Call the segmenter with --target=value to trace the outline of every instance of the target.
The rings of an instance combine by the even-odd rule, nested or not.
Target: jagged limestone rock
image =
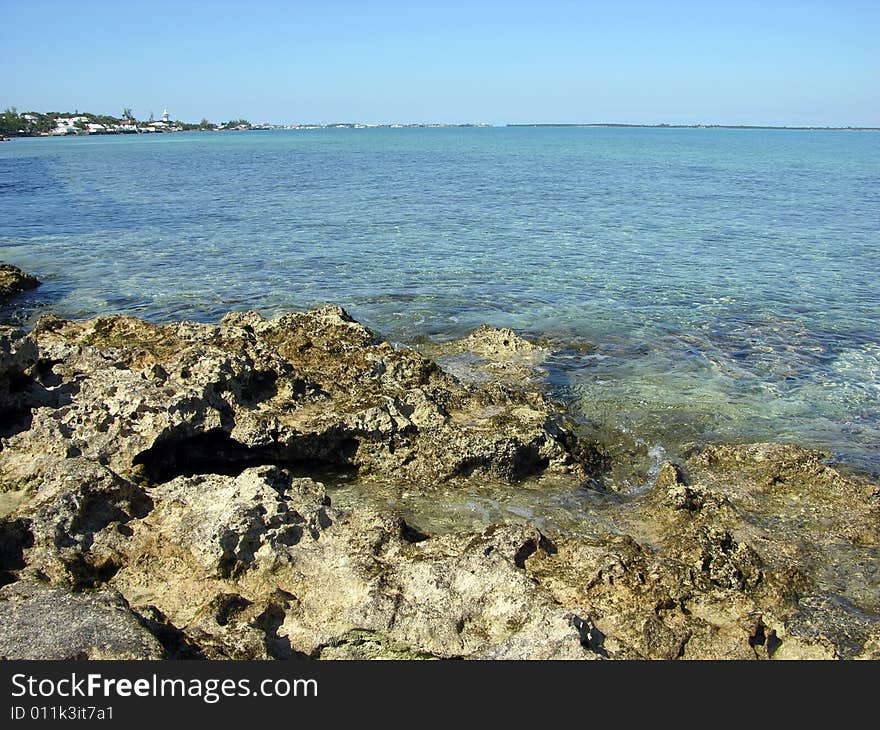
[[[140,474],[155,481],[198,470],[211,460],[246,463],[302,463],[342,468],[425,483],[482,473],[511,481],[546,470],[584,472],[567,447],[553,408],[543,395],[463,384],[412,350],[395,348],[355,322],[340,308],[330,307],[267,321],[252,313],[228,315],[219,326],[184,323],[159,327],[128,317],[102,318],[79,324],[44,316],[28,339],[33,362],[22,374],[30,402],[28,427],[7,437],[0,458],[0,478],[20,484],[32,483],[55,460],[81,455],[123,474]]]
[[[428,497],[438,488],[514,484],[531,474],[569,480],[579,490],[595,484],[593,468],[616,468],[625,451],[598,457],[537,385],[545,352],[507,330],[485,328],[441,350],[469,366],[454,376],[426,356],[382,341],[336,306],[267,320],[254,313],[232,313],[216,325],[183,322],[159,327],[125,316],[76,323],[44,316],[33,331],[0,330],[0,482],[10,498],[0,524],[0,626],[8,626],[0,654],[15,656],[274,658],[874,658],[878,633],[878,486],[829,467],[818,453],[774,444],[703,447],[680,462],[662,464],[651,488],[606,501],[603,530],[548,535],[521,523],[430,536],[401,517],[394,506],[334,508],[319,477],[328,470],[355,474],[369,486],[383,479]],[[44,623],[46,640],[25,645]]]
[[[0,301],[4,300],[16,294],[36,288],[40,283],[37,278],[23,271],[19,268],[13,265],[0,263]]]
[[[119,546],[122,567],[110,582],[137,607],[154,606],[196,643],[214,647],[217,653],[238,656],[337,656],[372,643],[372,653],[388,652],[422,657],[553,657],[580,658],[592,655],[582,644],[577,616],[554,605],[548,595],[530,581],[517,561],[518,551],[538,534],[521,528],[500,528],[480,535],[426,539],[397,518],[368,510],[339,512],[330,508],[322,486],[308,479],[296,479],[277,467],[256,467],[237,476],[182,477],[149,491],[157,506],[143,519],[130,522],[132,537]],[[263,631],[263,641],[250,641],[248,651],[240,640],[254,629]]]

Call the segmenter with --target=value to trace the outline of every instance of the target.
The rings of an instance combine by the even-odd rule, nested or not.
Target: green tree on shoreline
[[[252,125],[249,121],[243,118],[239,118],[228,121],[223,126],[228,129],[230,128],[243,127],[247,129],[250,129]]]
[[[119,125],[122,121],[137,122],[130,107],[123,108],[121,117],[83,112],[60,112],[56,111],[42,112],[33,111],[20,113],[16,107],[10,106],[0,114],[0,135],[6,137],[37,136],[50,133],[56,127],[56,119],[79,116],[86,118],[75,123],[76,127],[84,132],[89,123],[113,127]],[[197,124],[175,121],[174,125],[184,130],[214,130],[219,126],[211,122],[206,118],[202,118],[201,122]],[[240,118],[231,120],[220,126],[229,129],[242,128],[251,130],[252,126],[248,120]]]

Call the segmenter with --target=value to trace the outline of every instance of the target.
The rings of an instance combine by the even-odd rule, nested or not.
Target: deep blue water
[[[731,130],[500,128],[289,131],[15,140],[0,145],[0,259],[37,273],[47,283],[23,299],[30,313],[49,308],[69,318],[124,311],[161,322],[182,317],[213,321],[230,309],[256,308],[267,315],[333,301],[396,341],[459,335],[484,321],[590,346],[556,356],[552,384],[587,417],[629,427],[649,444],[673,450],[689,439],[778,439],[826,448],[846,463],[880,472],[880,133]]]

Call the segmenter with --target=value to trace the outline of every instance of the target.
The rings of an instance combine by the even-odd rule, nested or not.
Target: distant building
[[[163,122],[168,123],[169,121],[169,115],[166,107],[163,112],[161,119]]]
[[[60,117],[55,119],[55,128],[49,133],[53,135],[59,135],[76,134],[78,130],[77,123],[87,122],[89,118],[82,116],[77,116],[73,117]]]

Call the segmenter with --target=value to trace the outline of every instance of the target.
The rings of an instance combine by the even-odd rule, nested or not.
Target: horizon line
[[[610,121],[588,122],[533,121],[517,122],[459,121],[387,121],[383,122],[343,121],[338,119],[333,121],[324,121],[248,122],[253,126],[289,127],[294,126],[305,127],[309,126],[318,127],[349,126],[358,125],[370,127],[411,126],[441,126],[508,127],[576,127],[667,128],[689,129],[710,128],[733,129],[823,130],[880,131],[880,124],[785,124],[678,122],[620,122]],[[19,115],[28,113],[43,114],[85,114],[118,118],[115,114],[89,112],[76,109],[72,112],[46,111],[29,110],[21,112],[16,106],[7,106],[6,111],[16,110]],[[188,124],[197,124],[197,122],[186,122],[178,118],[173,121]]]

